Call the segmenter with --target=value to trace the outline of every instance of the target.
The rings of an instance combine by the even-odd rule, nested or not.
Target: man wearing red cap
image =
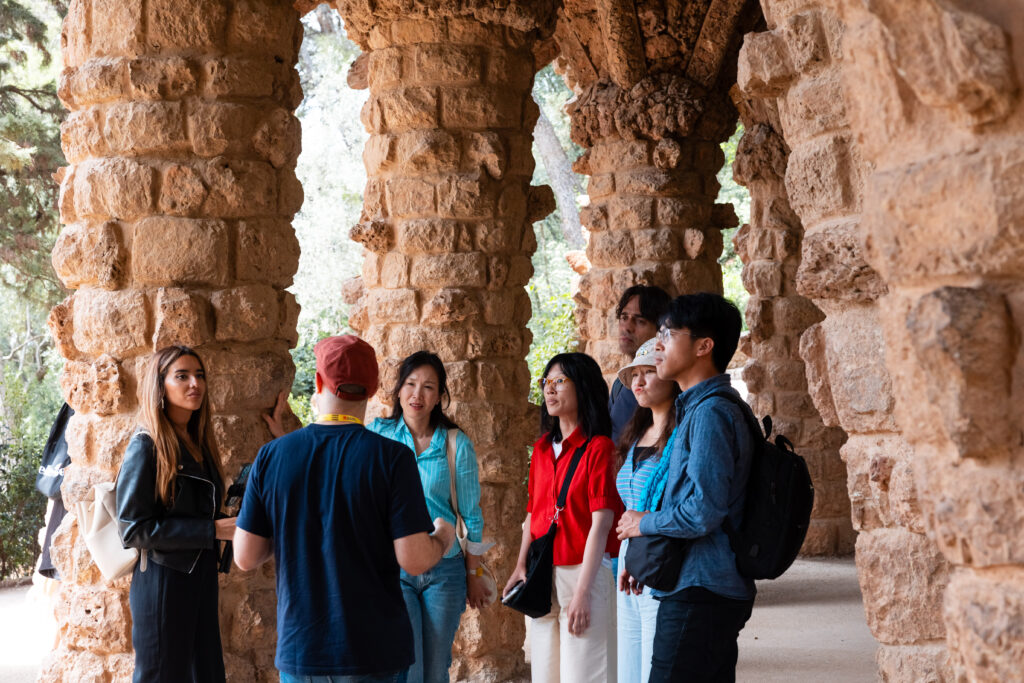
[[[378,370],[374,348],[353,335],[322,339],[315,347],[318,421],[264,445],[253,463],[233,542],[235,562],[243,570],[255,569],[273,556],[275,560],[278,602],[276,663],[283,683],[333,676],[345,681],[402,681],[414,655],[411,627],[399,584],[399,567],[414,575],[427,571],[447,552],[454,540],[454,529],[442,519],[430,521],[413,453],[405,446],[362,428],[367,402],[378,388]]]

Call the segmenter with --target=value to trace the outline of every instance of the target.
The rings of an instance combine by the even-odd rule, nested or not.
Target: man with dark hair
[[[441,518],[430,521],[415,458],[410,448],[369,431],[362,426],[368,399],[378,390],[378,368],[373,347],[352,335],[325,338],[315,345],[318,421],[264,445],[253,463],[234,537],[234,562],[243,570],[252,570],[274,557],[278,598],[276,663],[282,683],[339,676],[334,680],[380,682],[405,680],[406,669],[414,662],[413,633],[399,583],[399,567],[416,576],[433,567],[452,546],[455,536],[454,528]]]
[[[664,313],[671,299],[665,291],[656,286],[636,285],[624,291],[616,307],[619,333],[619,350],[631,359],[642,344],[655,336],[658,321]],[[617,443],[621,431],[633,416],[637,403],[629,387],[625,386],[616,378],[610,390],[608,406],[612,421],[612,439]]]
[[[755,595],[754,582],[740,575],[724,526],[727,519],[735,528],[740,525],[754,442],[741,408],[720,393],[736,394],[725,371],[735,351],[742,326],[738,309],[718,294],[701,293],[675,298],[662,318],[655,346],[655,362],[659,378],[675,380],[683,392],[676,400],[677,424],[662,459],[668,466],[651,476],[655,486],[664,488],[659,508],[652,512],[626,511],[617,527],[620,539],[645,535],[662,535],[690,540],[675,588],[653,593],[660,601],[653,650],[650,683],[681,680],[734,682],[738,634],[750,616]]]

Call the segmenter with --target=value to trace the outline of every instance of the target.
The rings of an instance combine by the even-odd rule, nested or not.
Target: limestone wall
[[[386,403],[402,358],[422,348],[436,352],[446,364],[452,400],[446,411],[474,441],[479,463],[486,539],[498,542],[485,558],[502,586],[516,564],[526,503],[527,456],[539,426],[527,400],[530,377],[525,359],[532,337],[525,327],[532,310],[525,287],[533,272],[530,257],[536,246],[532,225],[555,208],[551,188],[529,186],[535,164],[531,152],[532,131],[540,111],[530,95],[535,70],[532,49],[541,33],[543,17],[535,15],[532,26],[478,20],[444,5],[419,14],[396,13],[386,6],[363,6],[339,4],[350,34],[365,50],[366,79],[354,71],[352,81],[371,90],[361,118],[371,136],[363,153],[368,175],[362,219],[350,235],[366,247],[361,287],[353,287],[350,322],[378,351],[383,374],[379,402]],[[524,618],[501,606],[465,611],[453,654],[455,679],[504,681],[523,674]]]
[[[62,130],[62,145],[70,166],[61,173],[60,212],[65,227],[52,254],[57,275],[74,293],[51,312],[50,325],[66,364],[60,380],[64,395],[77,412],[66,432],[72,460],[61,491],[69,508],[97,482],[113,479],[134,426],[136,386],[149,352],[174,342],[196,346],[207,365],[215,431],[227,473],[232,477],[270,436],[257,412],[272,405],[277,393],[291,384],[293,371],[287,348],[294,345],[298,306],[285,290],[298,264],[298,247],[289,221],[303,199],[293,171],[299,148],[298,123],[292,113],[302,97],[294,67],[301,34],[297,12],[276,0],[141,0],[113,3],[72,0],[62,34],[64,66],[58,93],[71,111]],[[59,644],[42,669],[41,680],[73,683],[131,680],[132,667],[127,578],[107,585],[93,564],[69,514],[54,541],[53,558],[63,578],[57,610]],[[227,669],[231,680],[274,680],[275,604],[272,570],[243,575],[236,570],[221,581],[221,621]]]
[[[846,483],[846,470],[838,450],[847,437],[832,414],[824,419],[811,399],[808,384],[808,370],[801,355],[801,336],[810,327],[821,322],[825,316],[809,299],[797,293],[796,275],[801,263],[803,225],[790,205],[785,180],[790,151],[782,137],[777,106],[773,100],[747,99],[735,89],[745,132],[737,148],[733,172],[736,181],[746,186],[751,194],[751,219],[735,234],[734,243],[744,265],[743,282],[750,294],[745,314],[750,332],[744,339],[742,351],[749,357],[742,374],[755,415],[773,417],[773,433],[787,436],[807,462],[815,489],[815,502],[810,526],[801,551],[803,555],[828,555],[852,553],[854,541]]]
[[[869,627],[880,641],[879,670],[883,680],[1018,680],[1024,642],[1015,626],[1022,614],[1018,519],[1017,510],[1020,466],[1011,414],[1013,373],[1006,361],[1015,357],[1013,241],[1019,218],[1010,207],[1013,166],[1006,152],[1019,146],[1021,126],[1014,59],[1004,28],[1020,36],[1020,20],[1009,3],[984,3],[984,17],[959,10],[948,2],[763,2],[770,31],[747,38],[741,57],[739,83],[748,94],[778,99],[782,129],[792,151],[786,173],[788,197],[807,229],[796,287],[826,313],[826,320],[805,332],[800,342],[815,402],[827,423],[840,425],[851,436],[841,450],[848,467],[854,526],[859,529],[857,558]]]

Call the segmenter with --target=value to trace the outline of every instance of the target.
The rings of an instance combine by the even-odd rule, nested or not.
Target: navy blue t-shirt
[[[411,627],[399,584],[399,571],[392,540],[422,532],[432,532],[433,524],[428,513],[414,455],[409,448],[355,425],[311,425],[262,446],[253,466],[236,526],[254,534],[272,539],[277,581],[277,669],[292,675],[360,675],[396,671],[414,663],[414,652]]]
[[[623,385],[617,378],[613,383],[609,396],[609,409],[612,425],[612,439],[617,445],[620,434],[632,418],[638,406],[636,399],[630,388]]]

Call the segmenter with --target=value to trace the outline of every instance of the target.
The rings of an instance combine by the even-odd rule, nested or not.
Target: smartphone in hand
[[[515,597],[515,596],[525,585],[525,581],[519,581],[514,585],[502,599],[502,603],[506,604]]]

